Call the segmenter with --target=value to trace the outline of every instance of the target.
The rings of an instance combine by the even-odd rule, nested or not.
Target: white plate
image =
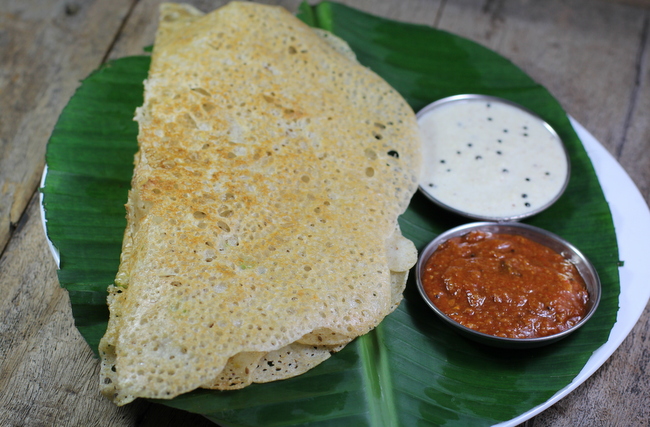
[[[616,350],[637,322],[650,298],[650,287],[646,284],[650,275],[650,264],[647,259],[648,247],[647,238],[650,234],[650,212],[646,203],[636,186],[624,170],[602,145],[581,125],[572,119],[572,124],[583,144],[595,169],[612,214],[619,248],[619,258],[625,265],[619,269],[620,283],[619,308],[616,322],[610,332],[608,341],[595,351],[581,371],[572,382],[544,403],[507,422],[499,423],[498,427],[515,426],[544,411],[574,390],[592,375]]]
[[[39,194],[40,212],[42,225],[44,230],[47,242],[51,253],[56,263],[57,269],[60,268],[60,255],[58,250],[49,238],[47,231],[47,221],[45,211],[43,204],[43,200],[44,196],[42,190]],[[44,188],[47,174],[48,167],[46,163],[43,172],[40,184],[40,189]]]
[[[591,160],[612,213],[619,249],[619,259],[624,261],[624,266],[619,269],[620,282],[619,308],[616,322],[611,330],[608,341],[595,351],[581,371],[569,385],[559,391],[544,403],[506,422],[498,423],[499,427],[515,426],[544,411],[574,390],[586,380],[612,355],[632,329],[643,312],[650,297],[650,286],[646,286],[646,282],[650,275],[650,265],[647,261],[648,246],[644,238],[650,235],[650,210],[637,188],[625,171],[597,140],[576,121],[572,120],[572,124],[583,144]],[[48,238],[48,243],[58,267],[59,263],[59,254]],[[43,207],[41,193],[41,218],[47,236],[45,213]],[[46,167],[41,182],[41,188],[45,185]]]

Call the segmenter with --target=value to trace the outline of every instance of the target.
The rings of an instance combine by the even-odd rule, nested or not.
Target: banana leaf
[[[341,426],[488,425],[509,420],[543,403],[573,380],[596,349],[606,342],[617,315],[619,290],[617,242],[610,212],[591,163],[564,111],[551,94],[508,60],[472,41],[433,28],[385,20],[330,1],[311,6],[302,4],[298,16],[309,25],[326,29],[347,41],[363,64],[378,73],[403,95],[415,111],[438,98],[461,93],[482,93],[510,99],[536,112],[557,130],[570,153],[572,177],[564,195],[549,209],[525,221],[554,232],[578,246],[598,269],[603,287],[601,303],[593,318],[577,333],[553,345],[533,350],[504,350],[486,347],[461,337],[433,317],[416,290],[413,276],[409,280],[402,304],[373,331],[361,337],[318,367],[296,378],[267,384],[254,384],[242,390],[225,392],[198,390],[167,401],[156,402],[203,415],[217,423],[233,426]],[[60,252],[59,282],[69,292],[77,328],[95,352],[107,325],[106,288],[113,281],[118,267],[125,216],[123,207],[130,183],[133,155],[137,148],[137,125],[132,121],[134,109],[142,103],[142,82],[147,74],[150,58],[143,55],[111,61],[85,79],[62,113],[49,142],[47,153],[48,172],[42,192],[49,239]],[[436,234],[466,221],[431,204],[417,193],[399,222],[404,233],[421,250]]]

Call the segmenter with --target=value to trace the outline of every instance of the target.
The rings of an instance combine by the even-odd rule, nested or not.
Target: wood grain
[[[613,153],[635,182],[647,202],[650,200],[650,155],[650,123],[648,119],[650,110],[650,12],[646,11],[642,14],[643,23],[636,61],[635,60],[636,74],[634,83],[629,90],[631,95],[627,118],[622,140],[616,151]]]
[[[0,47],[0,64],[4,64],[0,76],[0,154],[0,252],[4,248],[10,236],[12,227],[16,224],[37,187],[44,164],[46,143],[60,112],[82,79],[100,64],[110,47],[122,21],[129,9],[131,0],[67,2],[63,0],[45,1],[3,1],[0,16],[0,28],[2,32],[2,43]]]
[[[92,382],[86,379],[96,376],[97,364],[90,350],[73,326],[67,294],[58,284],[52,258],[45,244],[42,228],[39,224],[37,202],[35,197],[17,227],[4,255],[0,270],[4,295],[0,307],[3,317],[3,332],[0,336],[1,363],[0,388],[4,391],[0,396],[0,419],[11,420],[14,425],[53,425],[57,419],[75,419],[75,406],[80,405],[103,418],[114,412],[110,404],[106,404],[97,393],[89,393],[86,389],[93,386],[98,390],[97,380]]]
[[[35,190],[40,177],[47,141],[59,114],[81,80],[105,60],[142,53],[143,48],[153,43],[159,0],[79,0],[69,1],[6,0],[0,3],[0,290],[0,426],[210,426],[202,417],[142,401],[119,409],[101,397],[98,391],[98,363],[74,326],[67,293],[59,287],[41,226]],[[388,18],[434,26],[470,38],[506,56],[550,90],[570,114],[581,123],[618,159],[638,186],[646,201],[650,200],[650,77],[649,43],[650,1],[646,0],[346,0],[346,4]],[[650,426],[650,307],[646,309],[635,328],[606,364],[573,393],[531,420],[524,422],[525,426],[625,425]],[[191,3],[206,12],[222,5],[225,1],[196,0]],[[300,0],[264,1],[281,5],[295,12]]]

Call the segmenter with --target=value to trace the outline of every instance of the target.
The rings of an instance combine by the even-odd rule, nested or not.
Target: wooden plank
[[[36,0],[3,1],[0,10],[0,26],[2,37],[0,45],[0,61],[2,65],[0,77],[0,160],[0,254],[8,241],[12,227],[17,222],[37,187],[43,167],[46,144],[58,116],[80,81],[101,63],[131,6],[132,0],[117,0],[110,2],[98,0],[86,0],[73,3],[62,0],[43,2]]]
[[[79,425],[90,425],[84,423],[76,408],[81,407],[94,417],[109,419],[113,418],[110,413],[115,412],[112,405],[105,401],[96,393],[89,393],[89,388],[98,391],[97,376],[97,362],[83,339],[74,327],[67,294],[58,284],[54,263],[45,243],[35,197],[16,229],[0,265],[0,281],[3,285],[3,298],[0,302],[0,310],[3,314],[2,328],[0,337],[0,417],[6,425],[55,425],[57,420],[74,420]]]
[[[648,119],[650,115],[650,12],[643,12],[644,22],[642,43],[638,50],[637,59],[637,76],[634,86],[630,88],[631,96],[631,106],[628,110],[628,120],[623,139],[615,155],[621,164],[627,171],[638,186],[646,201],[650,203],[650,123]]]
[[[486,2],[484,7],[472,0],[462,0],[447,3],[441,17],[440,27],[475,41],[505,56],[546,87],[560,102],[568,113],[588,129],[611,152],[616,152],[622,141],[631,94],[636,74],[634,66],[643,29],[643,14],[639,14],[634,8],[624,7],[611,3],[586,0],[530,2],[515,1],[503,2]]]
[[[610,2],[617,3],[623,5],[628,5],[637,7],[642,8],[649,8],[650,10],[650,0],[604,0]]]

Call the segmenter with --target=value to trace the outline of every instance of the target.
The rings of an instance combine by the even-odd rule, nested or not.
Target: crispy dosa
[[[414,113],[400,95],[381,78],[357,62],[346,44],[329,33],[318,34],[282,8],[235,1],[207,15],[187,5],[163,4],[143,104],[136,112],[139,148],[127,204],[127,224],[118,276],[109,290],[110,321],[101,345],[101,391],[120,406],[138,397],[170,398],[197,388],[226,390],[291,377],[311,369],[358,336],[368,332],[399,304],[409,270],[418,259],[414,245],[401,235],[397,221],[417,187],[421,142]]]

